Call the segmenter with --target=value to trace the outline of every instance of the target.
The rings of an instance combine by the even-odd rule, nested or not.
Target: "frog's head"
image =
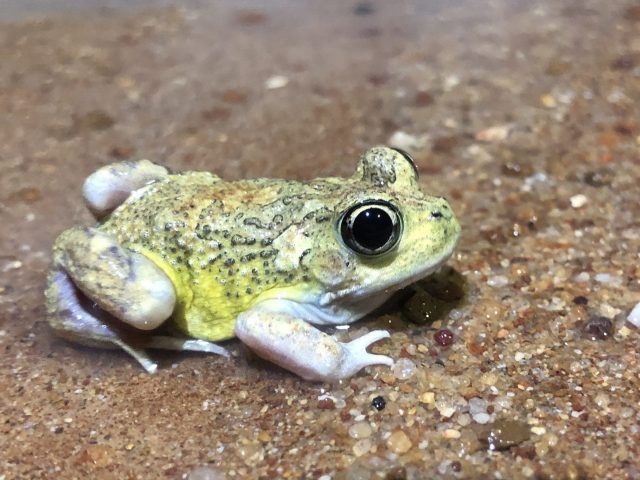
[[[411,158],[401,150],[384,147],[374,147],[363,155],[353,177],[341,187],[342,195],[336,201],[332,223],[325,233],[316,236],[316,248],[312,248],[306,263],[309,271],[322,286],[323,294],[320,304],[338,304],[342,306],[370,304],[374,307],[391,293],[431,273],[450,257],[459,239],[460,227],[448,203],[444,198],[425,195],[420,189],[417,170]]]

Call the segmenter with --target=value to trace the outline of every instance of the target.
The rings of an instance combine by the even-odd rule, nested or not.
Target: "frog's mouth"
[[[422,264],[412,271],[402,270],[402,277],[391,276],[380,282],[380,278],[368,277],[365,282],[357,283],[344,289],[322,294],[317,300],[317,309],[323,311],[324,324],[336,324],[352,322],[366,315],[380,306],[396,292],[436,272],[451,256],[458,242],[457,238],[445,252],[445,254],[435,262],[430,264]]]

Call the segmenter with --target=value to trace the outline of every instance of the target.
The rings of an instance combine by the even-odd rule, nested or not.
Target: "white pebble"
[[[369,450],[374,446],[370,438],[366,438],[357,441],[354,445],[352,449],[356,457],[359,457],[369,452]]]
[[[633,325],[637,328],[640,328],[640,303],[637,303],[630,313],[627,318],[627,321]]]
[[[439,412],[441,416],[447,418],[452,416],[456,412],[456,408],[455,404],[451,402],[446,399],[441,400],[437,400],[435,404],[436,408]]]
[[[472,416],[478,413],[485,413],[487,410],[488,404],[486,400],[476,397],[469,399],[469,410]]]
[[[275,75],[265,80],[265,89],[277,89],[285,87],[289,83],[289,79],[285,76],[281,75]]]
[[[508,278],[505,276],[501,275],[497,275],[492,277],[488,278],[487,283],[489,286],[496,287],[503,287],[507,285],[508,283]]]
[[[463,413],[464,414],[460,414],[457,418],[457,423],[461,426],[466,426],[470,424],[471,420],[471,418],[469,414]]]
[[[588,200],[586,196],[582,194],[573,195],[570,199],[571,206],[576,209],[583,207],[587,202]]]
[[[401,131],[397,131],[392,134],[387,143],[391,146],[406,150],[417,150],[421,149],[425,147],[428,139],[424,136],[418,136],[414,135]]]
[[[542,435],[546,433],[546,428],[541,426],[535,426],[531,428],[531,432],[537,435]]]
[[[478,413],[474,415],[473,414],[473,419],[476,423],[483,424],[489,423],[491,419],[491,416],[487,413]]]
[[[350,427],[348,432],[351,438],[357,439],[368,438],[372,433],[372,428],[368,423],[364,422],[357,422]]]
[[[12,270],[20,269],[21,268],[23,264],[20,260],[14,260],[12,261],[7,261],[3,266],[1,270],[3,274]]]
[[[511,125],[496,125],[476,133],[475,138],[477,140],[487,142],[492,142],[492,143],[504,141],[508,136],[511,129]]]
[[[402,358],[396,361],[392,369],[394,376],[400,380],[405,380],[411,377],[415,373],[416,367],[415,363],[409,359],[405,358]]]
[[[579,283],[584,283],[588,282],[590,278],[590,274],[587,272],[582,272],[580,273],[574,277],[575,281]]]
[[[611,285],[620,285],[622,284],[622,280],[620,277],[616,276],[606,273],[600,273],[595,275],[594,279],[600,283],[610,284]]]
[[[217,469],[207,466],[200,466],[193,469],[188,475],[188,480],[225,480],[225,475]]]

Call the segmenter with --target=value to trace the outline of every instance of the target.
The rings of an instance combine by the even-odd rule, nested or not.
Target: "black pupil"
[[[354,239],[363,247],[369,250],[374,251],[384,246],[393,235],[393,221],[387,212],[381,208],[371,207],[359,213],[352,223],[352,234]]]

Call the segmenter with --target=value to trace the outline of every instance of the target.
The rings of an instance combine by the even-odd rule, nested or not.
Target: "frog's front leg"
[[[380,330],[373,331],[348,343],[341,343],[307,323],[286,313],[280,313],[262,309],[258,306],[239,315],[235,327],[236,336],[260,356],[289,370],[308,380],[323,381],[333,381],[349,377],[368,365],[393,365],[393,360],[387,356],[370,354],[365,350],[369,345],[381,339],[389,337],[389,332]]]
[[[150,182],[164,178],[169,174],[167,168],[153,163],[148,160],[139,160],[137,161],[126,161],[108,165],[97,170],[86,179],[83,186],[83,196],[88,207],[97,219],[104,217],[126,200],[133,191],[142,187]]]

